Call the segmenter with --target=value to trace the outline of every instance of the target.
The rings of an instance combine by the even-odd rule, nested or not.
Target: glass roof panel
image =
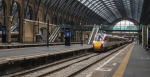
[[[111,23],[112,22],[120,18],[131,18],[137,21],[138,22],[140,21],[141,11],[142,13],[143,1],[145,0],[77,0],[86,6],[90,9],[92,10],[99,15],[109,22]]]
[[[93,14],[93,17],[94,16],[99,15],[101,19],[106,20],[110,23],[111,23],[116,20],[122,18],[130,18],[138,22],[140,21],[142,10],[144,0],[77,0],[77,1],[75,0],[41,0],[42,3],[44,3],[53,7],[57,7],[58,4],[58,9],[60,9],[64,11],[68,12],[68,10],[72,8],[74,10],[69,11],[69,13],[72,13],[77,15],[77,17],[79,13],[80,15],[78,16],[82,16],[81,14],[83,13],[83,15],[86,11],[84,13],[82,11],[84,11],[85,8],[82,8],[85,4],[85,6],[90,9],[87,10],[93,11],[89,14],[87,15],[91,15],[95,12],[97,14]],[[74,4],[72,3],[74,2],[81,2],[78,4],[72,5]],[[83,9],[81,11],[81,8]],[[40,0],[36,0],[39,1],[40,1]],[[88,18],[89,19],[92,17]],[[60,1],[60,3],[58,2]],[[82,3],[83,5],[81,5]],[[89,16],[85,16],[87,17]],[[76,6],[77,5],[78,5],[78,6]],[[78,7],[79,6],[81,6],[79,7]]]
[[[0,15],[4,15],[4,9],[3,5],[2,0],[0,0]]]

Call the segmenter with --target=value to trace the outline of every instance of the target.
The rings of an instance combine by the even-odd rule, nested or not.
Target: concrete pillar
[[[11,0],[3,0],[5,4],[5,23],[4,21],[6,28],[7,26],[7,30],[6,41],[7,43],[11,43],[11,24],[12,18],[9,13],[10,13],[10,8],[9,1]]]
[[[26,19],[23,21],[23,34],[22,35],[23,35],[23,40],[22,41],[23,43],[35,43],[36,42],[36,34],[37,32],[36,32],[37,26],[34,25],[37,25],[37,22],[31,20]],[[36,32],[36,33],[35,32]]]
[[[2,15],[0,15],[0,20],[3,25],[4,23],[4,16]]]
[[[35,26],[39,24],[36,22],[35,22],[33,26],[33,43],[36,43],[36,30],[37,26]]]
[[[63,35],[62,39],[63,37],[63,42],[65,42],[65,33],[64,31],[62,35]]]
[[[76,31],[76,41],[77,43],[79,38],[78,33],[80,32]]]
[[[82,36],[83,42],[85,42],[85,32],[84,30]]]
[[[147,26],[146,25],[142,25],[142,45],[149,43],[147,41]]]
[[[23,44],[25,41],[25,32],[26,30],[25,29],[26,25],[25,27],[26,23],[26,20],[22,21],[24,22],[23,27]]]
[[[137,37],[137,44],[140,44],[140,32],[136,33],[138,34]]]
[[[7,17],[7,19],[5,21],[8,23],[4,25],[8,26],[7,27],[7,43],[11,43],[11,22],[13,17],[11,16]]]

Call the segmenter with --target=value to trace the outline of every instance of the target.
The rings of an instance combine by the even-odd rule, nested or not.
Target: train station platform
[[[91,51],[92,51],[92,45],[89,45],[83,44],[83,46],[78,44],[74,44],[76,45],[67,46],[61,45],[57,46],[41,47],[24,48],[8,49],[4,49],[0,50],[0,76],[3,75],[9,74],[12,73],[26,69],[27,69],[40,66],[45,64],[54,62],[64,59],[71,58],[85,54]],[[8,71],[10,72],[7,72]]]
[[[17,43],[13,42],[15,43],[0,43],[0,49],[8,49],[21,48],[34,47],[36,47],[47,46],[47,43]],[[65,42],[55,42],[53,43],[49,43],[49,46],[61,45],[65,45]],[[71,42],[71,44],[80,44],[82,42]]]
[[[145,50],[144,48],[143,50],[143,46],[135,43],[134,43],[132,44],[131,44],[127,47],[119,52],[108,61],[107,62],[106,64],[101,67],[100,67],[97,69],[95,71],[90,77],[150,77],[150,54],[149,56]]]
[[[33,55],[39,53],[37,54],[41,53],[40,54],[47,52],[60,52],[66,50],[64,51],[70,50],[84,48],[88,47],[92,47],[93,46],[89,45],[84,44],[83,46],[79,45],[64,46],[51,46],[47,48],[48,47],[41,47],[31,48],[27,48],[13,49],[0,50],[0,61],[2,59],[14,57],[25,56],[31,55],[32,54]]]

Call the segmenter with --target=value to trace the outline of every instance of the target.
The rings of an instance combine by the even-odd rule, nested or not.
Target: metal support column
[[[47,47],[49,47],[49,39],[48,41],[49,37],[49,20],[48,18],[47,30]]]
[[[39,17],[38,19],[38,35],[39,33]]]
[[[80,36],[81,42],[82,47],[83,46],[83,42],[82,35],[82,27],[80,22],[81,30]]]

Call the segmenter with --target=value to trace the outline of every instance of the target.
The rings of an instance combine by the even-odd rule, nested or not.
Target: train
[[[108,50],[109,49],[117,47],[127,43],[128,41],[128,39],[126,38],[121,37],[114,35],[107,34],[103,33],[98,33],[94,36],[93,43],[93,47],[94,51],[104,51],[104,52]]]

